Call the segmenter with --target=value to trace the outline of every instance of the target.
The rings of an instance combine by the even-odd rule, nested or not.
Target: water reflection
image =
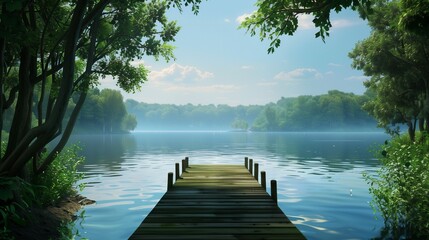
[[[373,219],[372,211],[367,203],[370,199],[366,184],[362,178],[362,171],[375,171],[378,163],[368,151],[371,146],[385,142],[386,135],[377,133],[239,133],[209,132],[179,133],[138,133],[126,135],[94,136],[87,135],[74,136],[72,141],[79,141],[85,150],[86,162],[81,171],[85,172],[87,177],[84,181],[89,185],[82,194],[97,201],[96,205],[85,207],[87,216],[82,227],[78,227],[83,236],[92,239],[126,239],[135,229],[165,192],[167,172],[174,170],[174,164],[186,156],[190,157],[192,163],[210,164],[223,163],[243,164],[243,156],[249,156],[260,163],[260,170],[267,171],[267,179],[276,179],[278,183],[279,205],[309,239],[339,239],[348,238],[367,239],[377,235],[382,223]],[[115,231],[105,231],[105,229],[115,229]]]
[[[295,161],[304,166],[309,166],[313,167],[316,161],[324,165],[328,171],[340,171],[352,169],[357,164],[372,167],[377,166],[378,162],[374,160],[372,154],[368,151],[370,147],[381,143],[388,137],[383,134],[377,133],[286,133],[277,133],[273,134],[262,134],[257,136],[260,143],[263,143],[266,151],[274,154],[283,156],[284,162],[283,166],[288,165],[288,160]]]

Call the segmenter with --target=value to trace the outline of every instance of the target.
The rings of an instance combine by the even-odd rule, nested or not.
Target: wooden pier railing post
[[[246,169],[248,169],[248,157],[245,157],[244,160],[244,164]]]
[[[185,169],[189,167],[189,157],[185,157],[185,166],[186,164]]]
[[[249,159],[249,171],[253,176],[253,159]]]
[[[171,190],[173,186],[173,172],[169,172],[168,174],[168,178],[167,191]]]
[[[264,190],[266,190],[266,173],[265,171],[261,171],[261,185]]]
[[[259,165],[260,164],[256,163],[254,165],[254,176],[257,181],[259,180]]]
[[[186,160],[184,159],[182,159],[182,175],[186,170]]]
[[[277,193],[277,184],[276,180],[271,180],[271,196],[274,201],[277,205],[278,202]]]
[[[179,174],[180,170],[180,164],[179,163],[175,163],[175,180],[177,181],[179,179],[180,173]]]

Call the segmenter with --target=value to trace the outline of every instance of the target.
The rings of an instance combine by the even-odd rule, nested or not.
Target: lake
[[[74,135],[70,142],[78,142],[85,149],[80,153],[86,157],[86,163],[79,169],[87,175],[83,181],[87,186],[80,194],[98,202],[93,205],[87,206],[82,210],[85,217],[76,221],[75,229],[82,238],[96,239],[127,239],[140,224],[166,191],[167,173],[174,172],[174,164],[188,155],[191,164],[243,164],[245,155],[260,164],[260,171],[267,171],[267,182],[274,178],[278,183],[279,206],[308,239],[369,239],[379,236],[383,221],[379,217],[377,221],[369,204],[371,197],[368,192],[368,186],[362,176],[363,172],[373,173],[380,166],[370,151],[390,137],[382,133],[252,133],[226,132],[138,132],[127,135]]]

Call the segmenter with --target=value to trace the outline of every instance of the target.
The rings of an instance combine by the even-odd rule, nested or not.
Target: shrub
[[[46,205],[53,204],[61,198],[65,196],[74,194],[75,189],[74,187],[77,182],[83,178],[83,173],[78,173],[77,169],[78,165],[84,161],[84,157],[77,155],[80,148],[76,145],[64,149],[49,166],[47,170],[34,179],[34,183],[39,186],[35,190],[41,205]],[[83,187],[83,185],[79,185],[78,187]]]
[[[0,239],[11,239],[9,225],[12,221],[16,224],[24,224],[28,217],[24,214],[26,209],[28,209],[33,203],[35,196],[32,185],[28,183],[20,178],[16,177],[11,178],[9,177],[1,177],[0,182]]]
[[[377,176],[371,176],[365,173],[365,177],[370,186],[369,190],[373,197],[371,204],[374,209],[380,212],[384,219],[386,227],[391,230],[391,234],[396,238],[403,237],[416,239],[417,238],[424,238],[429,236],[429,145],[427,141],[423,141],[415,143],[411,142],[406,136],[396,138],[382,147],[379,158],[381,163],[381,167],[377,172]]]

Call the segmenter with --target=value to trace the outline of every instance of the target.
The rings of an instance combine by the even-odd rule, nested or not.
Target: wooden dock
[[[261,184],[258,183],[259,175],[258,170],[259,166],[246,158],[245,165],[195,165],[189,166],[188,160],[182,160],[182,174],[179,176],[180,166],[176,163],[176,181],[173,186],[173,173],[168,173],[168,190],[149,214],[129,239],[163,239],[188,240],[197,239],[206,240],[247,239],[251,240],[256,239],[306,239],[302,234],[286,216],[277,205],[276,181],[271,181],[272,197],[266,192],[265,172],[261,172]]]

